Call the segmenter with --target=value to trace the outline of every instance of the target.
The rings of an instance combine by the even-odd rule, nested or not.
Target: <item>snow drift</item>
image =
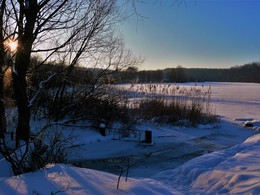
[[[260,146],[260,134],[258,134],[249,138],[244,142],[228,149],[211,153],[194,159],[175,169],[162,172],[157,175],[153,178],[162,181],[171,187],[187,193],[202,193],[215,194],[217,193],[222,194],[260,194],[260,160],[259,156]]]

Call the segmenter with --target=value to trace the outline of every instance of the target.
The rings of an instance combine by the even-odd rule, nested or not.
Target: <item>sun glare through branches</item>
[[[11,52],[15,52],[17,49],[18,45],[17,41],[12,39],[8,39],[6,42],[6,48]]]

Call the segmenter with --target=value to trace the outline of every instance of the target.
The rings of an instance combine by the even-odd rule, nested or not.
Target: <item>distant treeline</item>
[[[211,68],[213,69],[207,68],[185,68],[178,66],[175,68],[169,68],[162,70],[150,70],[138,71],[134,68],[129,68],[125,71],[121,72],[121,82],[135,82],[139,83],[156,82],[204,82],[208,81],[213,82],[249,82],[260,83],[260,62],[255,62],[247,64],[223,69]]]
[[[255,62],[247,64],[224,69],[196,68],[185,68],[178,66],[175,68],[169,68],[162,70],[144,70],[140,71],[135,67],[129,67],[125,70],[111,70],[103,71],[102,69],[92,68],[85,68],[81,66],[75,67],[66,77],[66,81],[68,85],[75,85],[81,83],[86,83],[95,85],[95,82],[98,80],[103,83],[139,83],[162,82],[168,83],[181,82],[204,82],[208,81],[213,82],[247,82],[260,83],[260,62]],[[33,86],[38,86],[40,81],[45,80],[51,75],[55,73],[61,72],[62,69],[64,69],[64,65],[55,63],[50,63],[44,65],[32,72],[30,76],[30,84]],[[53,79],[50,85],[59,85],[60,81],[60,77],[56,77],[56,79]],[[31,66],[37,66],[37,61],[34,63],[36,64]]]

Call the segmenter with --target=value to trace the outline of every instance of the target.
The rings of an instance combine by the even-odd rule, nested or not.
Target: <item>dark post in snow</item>
[[[146,130],[145,133],[145,143],[152,144],[152,131],[148,130]]]
[[[106,130],[105,132],[106,128],[106,127],[104,123],[101,123],[99,126],[99,130],[101,135],[104,136],[106,136]]]

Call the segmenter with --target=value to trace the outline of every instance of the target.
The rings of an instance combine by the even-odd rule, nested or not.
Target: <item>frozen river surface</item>
[[[228,83],[211,82],[207,83],[203,83],[204,88],[211,85],[212,93],[212,102],[214,103],[216,110],[216,114],[220,115],[232,120],[235,119],[246,118],[251,119],[260,120],[260,84],[250,83]],[[194,86],[194,83],[190,83],[190,86]],[[188,84],[183,84],[186,86]]]
[[[158,90],[162,88],[171,86],[176,89],[177,86],[183,87],[189,89],[192,87],[200,88],[202,91],[206,91],[211,87],[211,100],[213,104],[213,109],[216,110],[216,114],[224,117],[229,120],[239,119],[243,118],[243,119],[247,118],[250,120],[260,120],[260,83],[241,83],[219,82],[204,82],[200,83],[175,83],[171,84],[167,83],[163,84],[153,84],[157,86],[157,91],[152,94],[165,94]],[[147,92],[150,84],[148,84],[136,84],[132,85],[125,84],[120,86],[125,90],[133,92],[132,98],[141,98],[145,96],[151,92]],[[144,89],[146,85],[146,92]]]

